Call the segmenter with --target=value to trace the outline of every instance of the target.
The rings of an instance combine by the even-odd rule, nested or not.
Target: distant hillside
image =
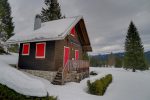
[[[100,54],[98,55],[93,56],[102,60],[107,60],[109,55],[110,54]],[[143,54],[145,54],[145,58],[150,62],[150,51],[148,51]],[[119,57],[123,57],[124,56],[124,52],[121,53],[121,52],[117,53],[113,53],[113,54],[118,56]]]
[[[101,54],[97,55],[91,56],[103,62],[107,61],[110,54]],[[146,60],[149,65],[150,65],[150,51],[148,51],[144,53],[145,55]],[[118,53],[114,53],[112,54],[118,57],[121,58],[125,57],[124,56],[124,52],[120,52]]]
[[[148,63],[150,64],[150,51],[146,52],[145,53],[145,57]]]
[[[94,57],[103,61],[107,60],[109,55],[110,54],[101,54],[97,55],[91,56]],[[123,58],[124,54],[125,53],[113,53],[113,54],[118,56],[119,57]]]

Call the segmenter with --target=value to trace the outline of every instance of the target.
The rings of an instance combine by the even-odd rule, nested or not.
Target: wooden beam
[[[81,30],[83,35],[84,41],[85,39],[85,44],[88,45],[90,45],[90,43],[87,31],[84,23],[83,19],[79,22],[80,24],[80,26],[82,30]]]
[[[87,46],[83,46],[83,50],[86,51],[92,51],[92,49],[90,45],[85,45]]]

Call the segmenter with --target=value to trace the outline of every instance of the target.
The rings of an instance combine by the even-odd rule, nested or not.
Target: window
[[[22,54],[23,55],[29,55],[30,48],[30,44],[28,43],[24,44],[23,43]]]
[[[36,58],[45,58],[45,54],[46,44],[45,42],[41,43],[36,43]]]
[[[75,27],[73,27],[70,32],[71,35],[74,36],[75,36],[76,32]]]

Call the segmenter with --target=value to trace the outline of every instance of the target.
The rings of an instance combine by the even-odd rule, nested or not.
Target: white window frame
[[[35,57],[35,58],[39,59],[37,58],[45,58],[46,50],[46,42],[42,42],[40,43],[36,43],[36,48]],[[40,44],[44,44],[44,56],[38,56],[36,55],[37,53],[37,45]]]
[[[30,43],[23,43],[22,52],[23,57],[24,56],[28,56],[30,53]],[[29,46],[28,50],[28,54],[25,54],[23,53],[24,49],[24,45],[28,45]]]

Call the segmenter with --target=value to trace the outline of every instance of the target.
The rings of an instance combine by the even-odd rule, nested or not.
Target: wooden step
[[[62,83],[54,82],[52,82],[52,84],[57,85],[62,85]]]
[[[56,74],[56,77],[62,77],[62,74]]]
[[[62,82],[62,80],[56,79],[55,78],[54,82]]]
[[[62,85],[62,80],[54,80],[52,83],[52,84],[57,85]]]
[[[56,77],[53,79],[57,79],[61,80],[63,78],[61,77]]]
[[[62,85],[62,70],[59,70],[56,75],[52,83],[52,84],[57,85]]]
[[[62,72],[57,72],[57,74],[62,74]]]

